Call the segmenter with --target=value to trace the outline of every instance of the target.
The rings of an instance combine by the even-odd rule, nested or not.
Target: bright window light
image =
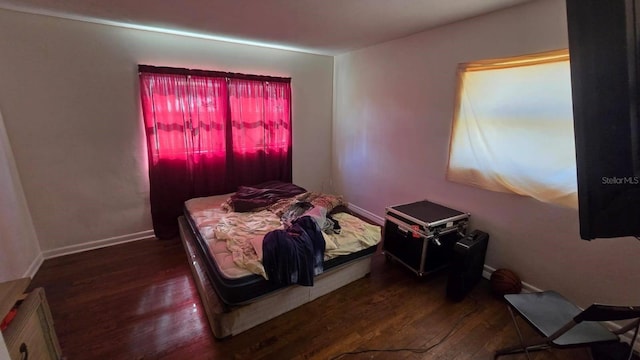
[[[570,72],[568,52],[564,50],[513,58],[490,60],[459,65],[458,74],[458,90],[450,149],[447,178],[452,181],[500,192],[510,192],[535,198],[539,200],[577,208],[577,191]]]

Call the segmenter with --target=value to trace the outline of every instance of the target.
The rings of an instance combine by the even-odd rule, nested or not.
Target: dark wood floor
[[[51,309],[63,353],[68,360],[95,359],[332,359],[342,353],[367,349],[433,348],[425,352],[375,352],[339,357],[346,359],[491,359],[494,349],[515,343],[517,338],[506,308],[499,299],[491,295],[486,280],[482,281],[464,301],[457,303],[448,302],[445,297],[446,273],[419,279],[396,263],[387,263],[381,254],[375,254],[371,275],[246,332],[224,340],[217,340],[211,335],[181,242],[177,239],[168,241],[145,240],[47,260],[34,278],[31,287],[44,287]],[[570,360],[590,359],[587,350],[574,349],[537,352],[532,359]],[[500,359],[525,359],[520,354]]]

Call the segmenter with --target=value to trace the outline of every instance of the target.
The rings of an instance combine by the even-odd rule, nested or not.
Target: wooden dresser
[[[52,317],[48,306],[43,288],[37,288],[29,293],[25,293],[30,281],[29,277],[8,282],[0,283],[0,318],[4,318],[16,304],[17,306],[17,313],[6,329],[1,332],[12,360],[43,359],[61,359],[61,351],[53,325]]]

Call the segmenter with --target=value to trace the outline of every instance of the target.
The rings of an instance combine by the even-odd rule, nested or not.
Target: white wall
[[[426,199],[472,213],[471,227],[487,231],[491,235],[486,263],[493,268],[507,267],[518,272],[523,280],[539,288],[559,290],[584,306],[594,301],[640,304],[640,293],[634,288],[640,281],[640,241],[630,238],[586,242],[579,239],[577,211],[539,202],[530,198],[487,191],[446,181],[445,177],[456,82],[456,65],[461,62],[531,53],[568,47],[564,0],[541,0],[342,55],[336,58],[334,72],[333,185],[356,205],[383,217],[385,206]]]
[[[0,113],[0,282],[32,275],[41,264],[40,248],[17,170],[1,112]]]
[[[320,190],[329,177],[332,110],[332,84],[333,58],[322,56],[157,33],[0,10],[0,105],[41,247],[44,252],[75,245],[151,230],[146,152],[139,103],[137,65],[142,64],[191,68],[292,77],[293,101],[293,181],[310,189]]]

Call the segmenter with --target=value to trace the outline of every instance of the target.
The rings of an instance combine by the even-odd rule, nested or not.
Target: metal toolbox
[[[453,248],[456,242],[466,235],[470,214],[461,212],[447,207],[424,200],[412,203],[386,207],[384,233],[383,250],[388,259],[396,260],[420,276],[433,272],[448,266],[453,254]]]

